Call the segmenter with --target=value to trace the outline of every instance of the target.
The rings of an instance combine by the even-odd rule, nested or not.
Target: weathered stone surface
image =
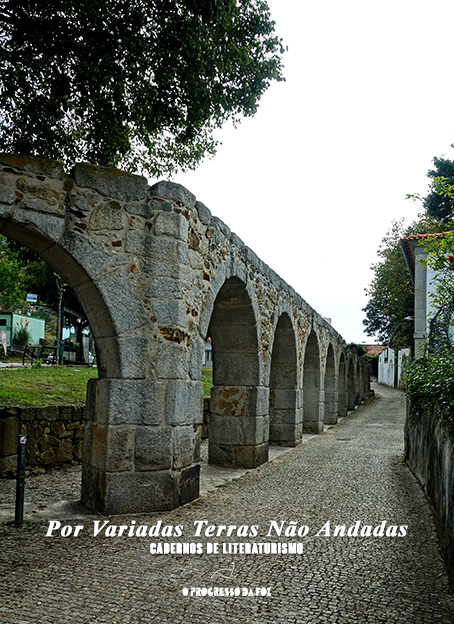
[[[153,305],[154,316],[155,316],[159,324],[170,325],[176,325],[182,327],[187,327],[187,314],[186,307],[182,301],[176,300],[163,300],[159,301],[155,301]]]
[[[128,277],[121,268],[105,273],[96,279],[95,283],[111,313],[112,320],[115,328],[119,334],[146,325],[148,320],[140,304],[134,296],[131,290],[131,285]]]
[[[7,478],[11,477],[16,476],[17,472],[17,455],[12,455],[5,457],[0,457],[0,478]]]
[[[162,181],[153,185],[149,190],[149,195],[152,197],[157,197],[164,198],[183,206],[187,206],[189,208],[194,208],[196,199],[196,197],[182,185],[166,181]]]
[[[118,365],[121,372],[124,378],[141,379],[148,377],[147,369],[149,354],[149,339],[140,337],[128,338],[118,340],[119,353],[118,351],[119,360]]]
[[[124,214],[120,204],[114,201],[109,201],[111,202],[104,203],[96,207],[93,211],[90,218],[89,228],[92,230],[121,230],[124,226]]]
[[[190,346],[189,365],[189,374],[191,379],[195,380],[199,380],[201,376],[204,354],[204,343],[202,338],[198,337],[194,340],[193,340]]]
[[[164,418],[166,384],[161,382],[154,382],[147,379],[100,379],[98,380],[90,380],[91,384],[96,383],[95,399],[96,403],[95,410],[97,414],[97,421],[103,424],[109,423],[113,425],[124,424],[151,425],[160,425]]]
[[[17,453],[20,430],[20,422],[18,417],[11,417],[7,418],[0,418],[0,457],[5,457]]]
[[[192,465],[194,458],[194,451],[196,442],[196,438],[193,426],[180,426],[173,428],[173,469],[177,469]]]
[[[212,444],[227,445],[232,446],[240,444],[241,437],[240,432],[240,428],[241,422],[239,417],[227,415],[223,416],[211,412],[210,417],[210,448]]]
[[[67,231],[60,242],[60,246],[71,255],[71,256],[83,269],[89,277],[93,279],[108,269],[112,263],[112,256],[101,247],[93,241],[76,232]]]
[[[145,199],[148,189],[148,183],[146,178],[116,169],[83,163],[75,165],[71,172],[71,174],[78,186],[92,189],[104,196],[109,197],[124,202],[130,202]]]
[[[170,425],[184,425],[201,424],[202,418],[203,384],[199,381],[185,381],[180,380],[176,381],[171,381],[167,384],[166,401],[166,422]]]
[[[198,213],[201,222],[205,225],[209,226],[211,222],[212,217],[211,212],[204,204],[198,201],[195,203],[195,207]]]
[[[14,192],[6,187],[2,185],[0,185],[0,204],[4,204],[8,205],[13,204],[16,200],[17,198]]]
[[[158,347],[158,352],[157,365],[159,369],[161,377],[165,379],[186,379],[188,376],[188,370],[189,364],[186,349],[183,345],[179,345],[173,342],[169,342],[165,343],[160,343]]]
[[[125,471],[132,470],[134,465],[133,457],[134,449],[135,428],[130,426],[110,426],[107,432],[106,447],[107,456],[106,459],[106,471]]]
[[[170,299],[175,299],[181,297],[181,285],[179,281],[166,278],[157,277],[150,280],[150,284],[146,295],[151,298]]]
[[[173,451],[172,444],[172,427],[145,427],[139,426],[136,431],[135,452],[135,465],[137,470],[144,471],[149,471],[166,470],[171,468]]]
[[[106,488],[103,509],[104,514],[118,513],[126,514],[155,511],[170,510],[180,505],[179,474],[169,471],[160,471],[146,472],[142,471],[133,473],[107,473],[105,477]]]
[[[40,204],[28,202],[17,207],[14,212],[14,217],[17,222],[34,230],[37,231],[49,240],[53,242],[59,241],[65,231],[64,214],[50,214],[45,209],[44,204]]]
[[[240,440],[243,445],[258,445],[269,441],[264,439],[264,420],[263,416],[254,417],[252,416],[241,418],[240,427]]]
[[[62,180],[66,177],[62,163],[48,159],[23,155],[0,153],[0,164],[20,170],[31,174],[49,176],[47,177]]]
[[[73,447],[72,440],[66,438],[55,450],[55,458],[57,463],[61,463],[70,462],[73,458]]]
[[[211,393],[211,413],[228,416],[240,416],[246,414],[247,396],[247,390],[244,386],[234,387],[219,387],[213,386]]]
[[[164,212],[157,215],[154,223],[155,233],[158,237],[164,235],[183,241],[187,241],[188,233],[188,221],[183,215],[172,213],[166,213]]]

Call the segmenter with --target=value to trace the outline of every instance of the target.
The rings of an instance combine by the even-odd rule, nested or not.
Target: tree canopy
[[[427,176],[432,180],[430,189],[427,195],[423,200],[423,205],[428,214],[433,217],[447,221],[454,219],[454,198],[452,194],[440,192],[439,178],[449,185],[454,185],[454,161],[448,159],[444,157],[433,157],[433,168],[428,171]]]
[[[376,336],[379,341],[389,345],[393,348],[403,348],[412,345],[413,336],[413,325],[410,320],[414,317],[414,287],[400,245],[400,239],[416,233],[422,233],[441,232],[446,225],[442,222],[422,214],[419,219],[406,227],[403,219],[399,221],[393,220],[391,227],[384,238],[377,253],[379,261],[371,266],[374,275],[373,280],[365,292],[369,299],[364,311],[366,315],[364,322],[368,336]]]
[[[273,80],[282,81],[282,42],[276,35],[266,0],[85,0],[1,0],[0,8],[0,149],[61,160],[69,165],[78,160],[87,160],[95,164],[124,167],[132,171],[144,170],[154,175],[195,167],[205,155],[215,153],[214,130],[228,120],[238,121],[255,113],[261,96]]]

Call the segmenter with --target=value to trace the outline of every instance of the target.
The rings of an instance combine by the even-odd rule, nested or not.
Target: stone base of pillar
[[[268,461],[268,443],[264,443],[256,445],[243,446],[239,445],[222,445],[209,442],[209,463],[215,465],[231,467],[252,468],[256,467]]]
[[[187,503],[199,497],[199,487],[200,465],[196,464],[179,470],[168,470],[144,472],[106,472],[85,464],[82,469],[82,500],[89,506],[104,515],[142,513],[171,510]]]
[[[290,425],[278,423],[270,423],[270,445],[284,446],[289,447],[294,447],[302,443],[301,434],[302,436],[302,429],[300,425]]]
[[[324,423],[321,421],[304,421],[303,424],[303,433],[308,434],[319,434],[323,432],[324,430]]]

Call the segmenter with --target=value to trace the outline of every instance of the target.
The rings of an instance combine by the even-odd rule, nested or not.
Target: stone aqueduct
[[[203,388],[200,378],[206,336],[213,338],[214,384],[211,395],[209,453],[212,464],[254,467],[268,460],[268,444],[294,446],[300,444],[303,432],[320,432],[363,400],[369,391],[369,368],[346,348],[342,337],[233,233],[184,187],[163,181],[149,187],[146,179],[117,170],[78,163],[68,176],[60,163],[38,158],[0,154],[0,232],[36,252],[62,275],[78,296],[89,320],[96,342],[99,376],[88,384],[81,497],[89,504],[104,514],[142,512],[175,508],[198,497]]]

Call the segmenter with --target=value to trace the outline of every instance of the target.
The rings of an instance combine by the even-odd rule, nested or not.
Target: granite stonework
[[[63,406],[11,407],[0,409],[0,478],[16,476],[17,464],[18,440],[20,435],[27,435],[27,469],[35,473],[54,467],[81,461],[83,452],[84,422],[84,407],[75,405]]]
[[[224,465],[254,467],[268,460],[268,443],[297,446],[304,432],[322,433],[325,422],[332,423],[365,398],[369,390],[369,367],[346,348],[343,338],[267,265],[183,186],[165,181],[149,186],[145,178],[113,169],[78,163],[68,176],[59,163],[32,157],[0,154],[0,232],[39,253],[70,284],[83,306],[96,339],[99,377],[88,385],[84,447],[82,492],[84,500],[103,513],[122,513],[170,509],[198,496],[199,450],[203,424],[203,385],[200,381],[205,339],[210,335],[213,346],[213,382],[209,427],[210,461]]]
[[[446,564],[451,584],[454,588],[454,445],[452,440],[443,428],[436,415],[436,409],[415,418],[412,414],[411,408],[407,401],[407,414],[405,426],[405,458],[410,468],[420,483],[430,501],[433,505],[441,550]]]

